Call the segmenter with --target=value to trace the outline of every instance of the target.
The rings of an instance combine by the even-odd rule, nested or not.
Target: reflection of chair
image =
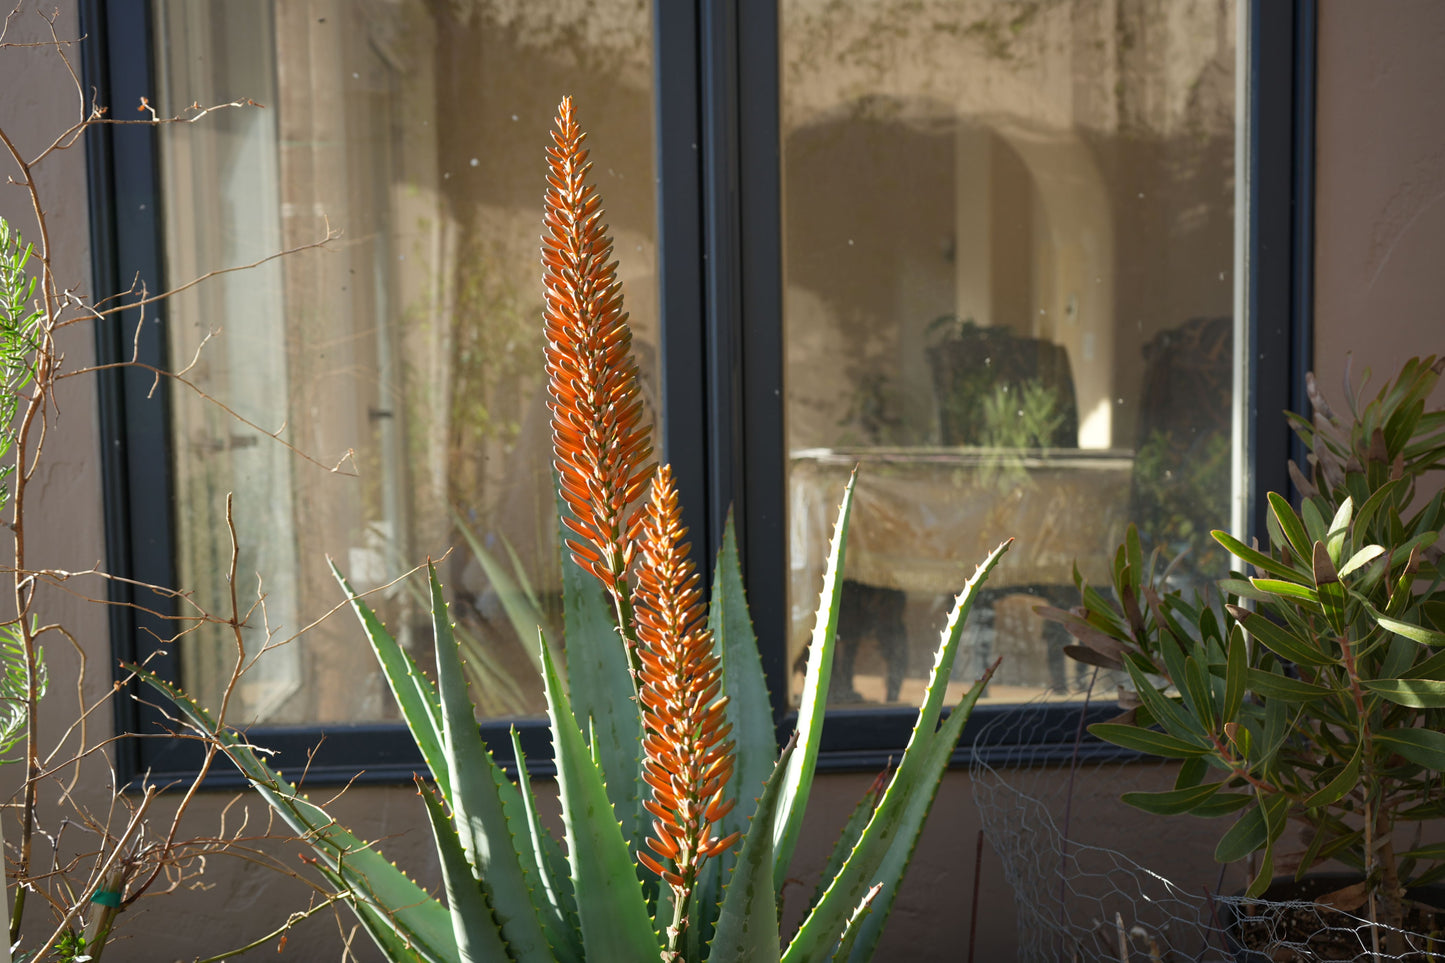
[[[904,617],[906,594],[900,590],[874,586],[850,579],[844,579],[841,590],[838,642],[828,698],[834,703],[857,702],[863,698],[853,687],[854,666],[860,645],[866,636],[873,637],[886,664],[885,696],[888,702],[897,701],[908,667],[909,655]]]
[[[1008,329],[981,327],[968,320],[956,325],[947,315],[935,321],[933,327],[948,326],[955,328],[948,337],[931,347],[929,357],[938,410],[941,443],[945,445],[977,445],[985,442],[981,414],[985,404],[1002,386],[1018,394],[1028,385],[1039,385],[1053,392],[1063,417],[1052,438],[1039,440],[1044,447],[1077,447],[1078,413],[1073,377],[1066,349],[1061,345],[1042,339],[1019,335]]]

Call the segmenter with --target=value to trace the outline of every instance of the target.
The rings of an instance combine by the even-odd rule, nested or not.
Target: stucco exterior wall
[[[1347,351],[1382,377],[1411,354],[1445,349],[1440,312],[1445,296],[1445,122],[1438,108],[1439,91],[1445,90],[1445,7],[1430,0],[1396,0],[1383,4],[1322,0],[1320,10],[1316,271],[1316,367],[1333,398]],[[305,903],[305,890],[245,864],[216,860],[205,877],[206,888],[153,899],[120,922],[125,939],[106,954],[112,961],[189,959],[248,941]],[[948,775],[897,905],[881,959],[958,960],[967,934],[978,817],[965,773]],[[58,396],[59,410],[32,509],[42,522],[32,533],[36,563],[80,571],[103,559],[95,396],[87,379],[76,379]],[[40,50],[0,50],[0,125],[29,151],[76,114],[78,96],[53,56]],[[335,808],[365,836],[384,838],[386,851],[425,880],[435,876],[434,858],[412,789],[353,788]],[[86,288],[90,284],[83,156],[78,148],[49,159],[39,173],[48,201],[54,258],[63,284]],[[800,860],[820,867],[837,830],[871,777],[863,774],[820,777]],[[1011,896],[997,857],[984,852],[977,960],[1012,960],[1015,937]],[[69,625],[91,658],[91,696],[107,687],[109,653],[102,610],[59,594],[50,610]],[[1208,832],[1183,839],[1173,830],[1140,837],[1137,826],[1118,826],[1166,867],[1180,862],[1208,864]],[[335,924],[319,917],[293,932],[283,959],[332,959],[340,955]],[[41,722],[54,733],[73,710],[73,659],[62,645],[52,645],[52,678],[57,681]],[[0,214],[33,235],[33,216],[20,189],[0,185]],[[65,346],[67,365],[82,366],[91,354],[89,334],[78,330]],[[199,833],[214,825],[228,794],[206,798],[192,826]],[[82,798],[94,803],[108,798],[103,767],[88,770]],[[63,2],[61,24],[74,25],[73,3]],[[257,950],[257,958],[273,958],[274,947]],[[94,724],[109,726],[108,713]]]

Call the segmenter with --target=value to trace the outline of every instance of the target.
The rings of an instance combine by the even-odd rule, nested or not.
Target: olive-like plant
[[[982,582],[1008,546],[989,554],[957,599],[942,635],[912,738],[890,780],[871,789],[848,820],[805,921],[786,943],[780,937],[779,906],[813,779],[834,652],[852,484],[845,490],[830,547],[796,729],[780,754],[730,526],[717,562],[712,601],[705,606],[689,555],[669,468],[654,468],[612,248],[570,99],[562,100],[549,157],[543,249],[549,391],[564,559],[566,686],[546,644],[539,644],[565,832],[565,851],[539,818],[514,729],[518,781],[510,782],[480,738],[442,588],[429,565],[437,679],[429,680],[342,579],[433,781],[418,780],[440,855],[446,902],[433,897],[281,778],[244,741],[167,682],[136,669],[172,700],[189,726],[225,751],[259,792],[314,848],[318,870],[343,893],[374,941],[392,961],[687,961],[715,963],[799,963],[870,958],[957,739],[992,670],[945,716],[944,698],[966,617]]]
[[[1071,613],[1051,611],[1078,639],[1066,652],[1088,664],[1127,671],[1138,700],[1122,719],[1090,726],[1091,733],[1118,746],[1183,761],[1173,790],[1125,795],[1125,801],[1152,813],[1235,817],[1214,853],[1222,863],[1254,856],[1257,868],[1247,894],[1257,897],[1286,865],[1299,876],[1331,858],[1359,871],[1360,881],[1329,895],[1328,902],[1392,927],[1385,941],[1398,939],[1409,887],[1445,879],[1445,845],[1403,832],[1445,815],[1445,585],[1442,581],[1440,533],[1445,521],[1445,495],[1438,486],[1445,467],[1445,411],[1427,408],[1445,359],[1412,359],[1370,400],[1351,392],[1349,417],[1336,416],[1310,382],[1314,418],[1289,417],[1311,453],[1309,469],[1290,468],[1301,498],[1298,511],[1281,494],[1269,493],[1268,549],[1245,544],[1221,531],[1213,534],[1240,568],[1207,596],[1187,599],[1143,552],[1132,527],[1113,564],[1112,599],[1079,581],[1084,603]],[[1291,822],[1299,828],[1304,850],[1284,857]]]

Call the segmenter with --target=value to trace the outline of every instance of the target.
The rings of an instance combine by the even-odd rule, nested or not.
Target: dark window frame
[[[779,729],[787,726],[785,514],[782,364],[781,186],[778,82],[779,25],[776,0],[657,0],[654,6],[660,290],[666,444],[699,558],[712,559],[731,508],[737,518],[741,556]],[[1289,491],[1284,457],[1302,458],[1279,412],[1308,410],[1303,380],[1312,354],[1313,181],[1316,0],[1241,0],[1241,14],[1249,17],[1247,112],[1247,250],[1244,261],[1250,341],[1247,460],[1253,477],[1246,516],[1251,532],[1264,532],[1264,491]],[[153,378],[144,371],[123,368],[98,375],[108,569],[125,580],[171,586],[175,580],[167,397],[147,400]],[[141,277],[154,292],[165,283],[157,137],[152,127],[94,129],[87,139],[94,291],[115,292]],[[276,765],[317,782],[406,780],[423,762],[400,723],[256,728],[250,737],[277,750]],[[117,112],[153,93],[152,18],[148,0],[81,0],[85,84]],[[167,738],[164,714],[134,688],[115,704],[116,731],[152,736],[116,743],[116,766],[123,782],[145,772],[160,784],[195,774],[201,754],[197,742]],[[824,769],[877,769],[905,746],[916,712],[905,708],[829,710],[819,764]],[[112,583],[111,644],[117,662],[147,658],[162,675],[178,677],[176,655],[159,651],[168,602],[153,593],[118,580]],[[1031,761],[1067,761],[1075,752],[1114,756],[1119,750],[1087,740],[1079,747],[1080,708],[1065,705],[1032,710]],[[97,352],[102,363],[128,359],[139,317],[131,310],[96,331]],[[139,342],[142,361],[166,364],[163,304],[147,316]],[[550,771],[551,744],[542,723],[520,726],[530,770]],[[965,763],[982,728],[1010,707],[980,707],[966,729],[953,763]],[[506,722],[480,727],[502,762],[512,763]],[[993,741],[983,753],[1002,762],[1018,747]],[[226,766],[208,778],[220,786],[242,781]]]

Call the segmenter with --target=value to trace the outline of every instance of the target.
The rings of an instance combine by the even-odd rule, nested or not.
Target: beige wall
[[[1382,3],[1321,0],[1318,65],[1316,248],[1316,371],[1331,398],[1338,398],[1347,355],[1352,354],[1356,379],[1365,366],[1374,370],[1376,387],[1404,360],[1415,355],[1445,352],[1445,125],[1438,98],[1445,85],[1445,61],[1439,54],[1445,39],[1445,5],[1429,0],[1392,0]]]
[[[1445,123],[1437,97],[1445,87],[1445,61],[1437,55],[1445,38],[1445,6],[1429,0],[1375,4],[1322,0],[1320,15],[1317,236],[1317,367],[1334,395],[1347,350],[1382,376],[1409,354],[1445,349],[1440,311],[1445,301]],[[958,960],[967,934],[977,817],[965,774],[948,775],[897,906],[881,959]],[[196,952],[217,952],[267,929],[305,898],[297,887],[278,887],[271,875],[232,863],[216,862],[204,879],[209,889],[158,899],[121,921],[127,939],[106,956],[115,960],[191,959]],[[103,556],[94,395],[83,379],[68,386],[50,443],[51,466],[42,472],[35,549],[41,563],[84,570]],[[76,96],[53,59],[39,51],[0,50],[0,126],[33,151],[43,134],[74,115]],[[389,838],[384,848],[425,879],[435,871],[413,791],[400,789],[354,789],[337,808],[365,835]],[[49,160],[42,171],[62,284],[87,287],[89,278],[83,160],[78,149]],[[821,777],[800,861],[815,870],[868,776]],[[1011,898],[996,856],[985,854],[978,960],[1010,960],[1014,939]],[[103,620],[96,609],[57,597],[51,611],[69,622],[92,656],[92,691],[105,686],[108,651]],[[1186,863],[1207,864],[1205,840],[1146,834],[1133,823],[1117,827],[1166,868],[1187,854]],[[293,933],[284,959],[331,959],[337,957],[335,925],[317,921]],[[52,645],[56,686],[43,722],[53,730],[72,707],[72,662]],[[21,191],[0,187],[0,214],[33,232]],[[91,352],[88,336],[66,344],[67,364],[81,365]],[[225,797],[208,799],[193,828],[206,832]],[[86,799],[105,799],[103,772],[92,771]],[[1083,806],[1074,819],[1099,822],[1098,812]]]

